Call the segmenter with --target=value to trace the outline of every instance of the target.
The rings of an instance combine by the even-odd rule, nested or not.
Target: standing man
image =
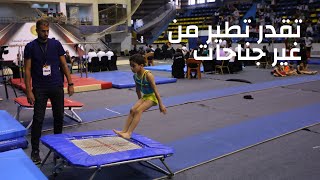
[[[313,43],[313,38],[311,37],[311,33],[309,32],[307,32],[307,34],[305,38],[304,37],[306,50],[307,55],[307,59],[308,61],[311,56],[311,51]]]
[[[38,38],[32,41],[27,44],[24,51],[25,75],[26,92],[28,101],[31,105],[34,105],[33,123],[31,129],[31,143],[32,147],[31,158],[35,164],[41,163],[41,159],[39,155],[39,140],[41,136],[42,126],[45,114],[46,107],[48,99],[51,100],[54,122],[54,134],[62,133],[64,112],[64,100],[63,79],[64,81],[63,73],[66,77],[68,82],[68,93],[70,97],[74,92],[74,88],[68,67],[64,56],[65,52],[60,42],[56,40],[48,38],[49,30],[49,21],[41,19],[36,22],[36,31],[38,35]],[[31,78],[32,80],[32,87],[31,84]]]

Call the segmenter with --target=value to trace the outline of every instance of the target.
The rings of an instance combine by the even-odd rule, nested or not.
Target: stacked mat
[[[1,171],[0,175],[0,179],[5,180],[46,180],[48,179],[41,171],[31,160],[25,153],[22,149],[16,149],[12,150],[0,153],[0,167]]]
[[[6,151],[19,148],[25,148],[29,145],[25,137],[27,135],[27,131],[25,127],[24,127],[14,118],[6,111],[2,110],[0,110],[0,152]]]

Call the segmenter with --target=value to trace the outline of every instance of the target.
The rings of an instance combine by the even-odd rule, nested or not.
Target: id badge
[[[43,67],[43,76],[47,76],[51,75],[51,66],[50,65],[46,65],[44,66]]]

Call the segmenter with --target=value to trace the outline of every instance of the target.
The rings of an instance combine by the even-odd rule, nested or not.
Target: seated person
[[[181,49],[177,49],[176,52],[173,57],[172,72],[172,76],[175,78],[184,78],[184,74],[185,60]]]
[[[273,73],[274,76],[279,77],[283,77],[287,76],[296,75],[298,74],[296,70],[296,69],[293,68],[293,66],[288,64],[289,65],[282,65],[278,64],[274,69],[272,73]]]
[[[114,56],[114,52],[110,49],[108,49],[108,51],[104,54],[106,55],[103,55],[108,57],[108,60],[111,60],[111,57]]]
[[[89,51],[87,55],[88,69],[91,70],[91,65],[92,67],[91,62],[92,57],[97,57],[97,56],[96,52],[92,49],[89,49]]]
[[[154,59],[163,59],[162,54],[162,50],[160,49],[158,44],[157,43],[157,47],[154,52]]]
[[[283,77],[287,76],[283,66],[282,66],[279,64],[277,64],[274,69],[271,73],[276,77]]]
[[[317,74],[317,71],[311,71],[307,69],[307,64],[301,63],[300,64],[297,68],[298,75],[299,74],[303,74],[312,75]]]
[[[145,62],[146,66],[154,66],[154,61],[153,63],[154,56],[154,52],[151,51],[151,49],[147,49],[145,56],[144,54]]]
[[[242,65],[241,61],[238,60],[238,56],[237,55],[235,56],[234,57],[230,59],[228,66],[229,66],[230,72],[232,74],[236,72],[242,71]]]
[[[203,70],[204,72],[212,74],[213,73],[215,64],[214,63],[215,59],[211,59],[213,60],[205,60],[202,62],[203,68]],[[205,48],[202,53],[201,56],[208,56],[209,52],[210,51],[206,48]]]
[[[297,70],[293,68],[293,66],[289,64],[288,65],[284,65],[284,68],[283,68],[287,76],[296,75],[298,75]]]
[[[138,53],[137,46],[135,44],[133,48],[129,53],[130,55],[131,56]]]
[[[97,54],[97,55],[99,59],[99,61],[101,61],[101,57],[105,56],[107,54],[105,52],[100,49],[96,50],[98,51]]]
[[[17,57],[17,58],[13,60],[12,64],[8,66],[12,71],[13,78],[20,78],[20,69],[23,65],[21,64],[23,63],[20,58],[20,54],[18,52]]]
[[[71,74],[72,72],[72,68],[73,60],[70,55],[68,50],[66,50],[65,53],[65,57],[68,67],[70,71]]]

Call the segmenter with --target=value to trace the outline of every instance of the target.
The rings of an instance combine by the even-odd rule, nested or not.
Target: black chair
[[[91,58],[91,62],[90,71],[93,72],[99,72],[100,71],[100,67],[99,58],[97,57],[93,57]]]
[[[112,57],[111,55],[111,59],[109,63],[110,67],[109,71],[110,70],[111,71],[118,70],[116,63],[117,59],[117,55],[113,55]]]
[[[204,71],[206,73],[210,72],[209,73],[214,71],[215,63],[214,65],[214,60],[205,60],[202,62]]]
[[[235,73],[236,72],[242,71],[242,62],[238,60],[238,56],[235,56],[235,61],[233,62],[229,62],[229,67],[231,74]]]
[[[102,56],[101,59],[100,65],[101,71],[106,71],[110,70],[110,63],[109,65],[110,60],[108,60],[108,56]]]
[[[174,56],[172,67],[172,76],[175,78],[184,78],[184,73],[185,61],[182,53],[176,53]]]

